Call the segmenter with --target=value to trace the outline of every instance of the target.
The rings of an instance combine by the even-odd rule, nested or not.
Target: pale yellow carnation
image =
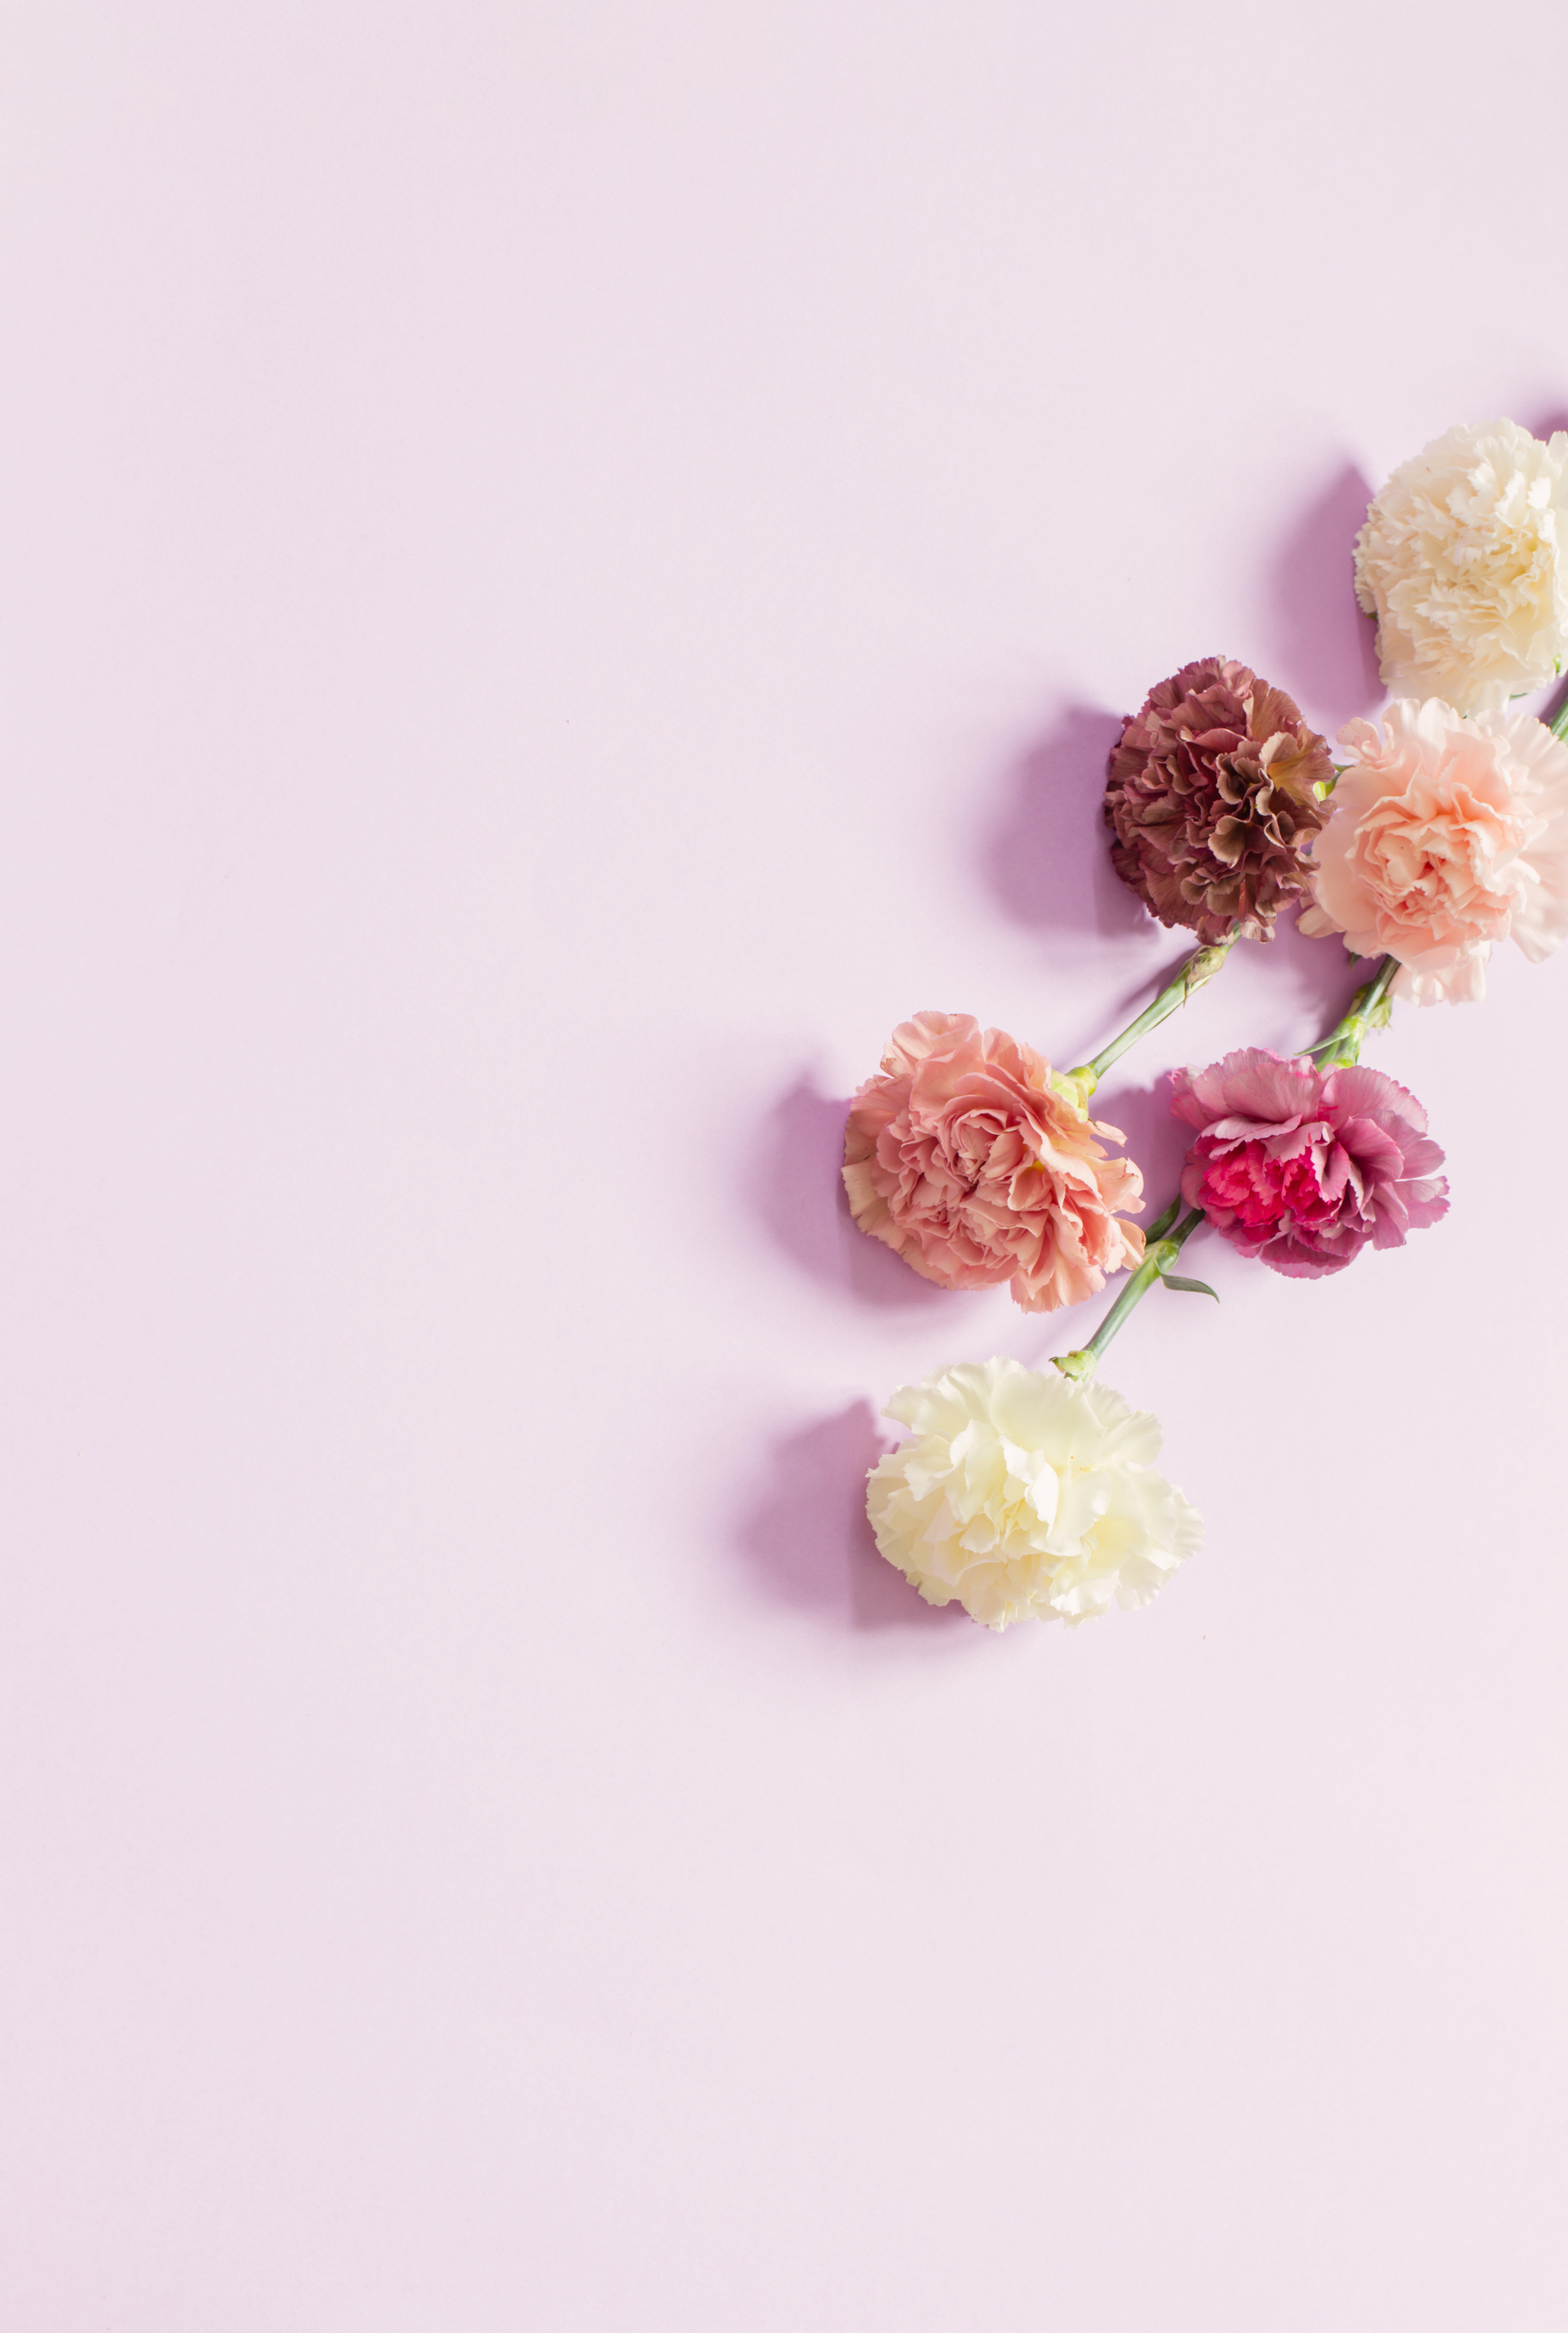
[[[1201,1521],[1188,1501],[1152,1467],[1162,1440],[1157,1421],[1106,1387],[997,1359],[948,1368],[893,1396],[885,1413],[910,1428],[915,1438],[882,1458],[868,1477],[868,1511],[880,1552],[935,1606],[959,1600],[973,1618],[997,1630],[1024,1617],[1081,1622],[1119,1604],[1126,1609],[1148,1602],[1177,1566],[1201,1544]]]
[[[1503,419],[1477,428],[1456,427],[1399,468],[1373,500],[1355,548],[1356,592],[1362,608],[1378,618],[1380,673],[1391,695],[1443,698],[1464,713],[1493,708],[1553,680],[1568,655],[1568,432],[1542,442],[1515,422]]]

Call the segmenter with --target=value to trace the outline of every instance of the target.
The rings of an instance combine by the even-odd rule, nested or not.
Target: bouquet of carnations
[[[1202,1539],[1198,1514],[1157,1469],[1159,1426],[1098,1379],[1100,1359],[1152,1285],[1213,1294],[1172,1269],[1205,1226],[1286,1277],[1320,1277],[1438,1222],[1448,1206],[1442,1156],[1417,1098],[1360,1052],[1394,1007],[1480,1001],[1492,946],[1510,940],[1536,963],[1568,936],[1568,706],[1549,726],[1509,700],[1553,682],[1568,658],[1568,432],[1544,441],[1505,421],[1451,431],[1400,469],[1374,498],[1354,549],[1354,591],[1377,625],[1380,674],[1391,696],[1377,722],[1353,721],[1338,734],[1338,758],[1287,695],[1236,661],[1206,657],[1153,687],[1110,754],[1103,808],[1114,868],[1160,924],[1189,930],[1199,944],[1145,1011],[1085,1064],[1062,1072],[1028,1044],[960,1014],[924,1012],[901,1025],[850,1109],[843,1176],[855,1221],[928,1280],[953,1290],[1006,1285],[1025,1311],[1054,1311],[1098,1295],[1114,1272],[1130,1274],[1092,1336],[1039,1372],[1007,1359],[957,1364],[895,1394],[885,1408],[912,1436],[871,1470],[867,1506],[880,1551],[930,1603],[959,1603],[994,1629],[1026,1617],[1076,1622],[1148,1600]],[[1293,1057],[1252,1046],[1174,1077],[1170,1109],[1192,1134],[1177,1195],[1144,1230],[1142,1174],[1090,1109],[1098,1082],[1128,1049],[1220,972],[1237,941],[1267,941],[1287,909],[1310,936],[1337,936],[1370,972],[1343,1018],[1315,1047]]]

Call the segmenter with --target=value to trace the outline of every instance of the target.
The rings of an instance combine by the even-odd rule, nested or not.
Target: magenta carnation
[[[1409,1229],[1429,1227],[1448,1211],[1447,1180],[1437,1173],[1445,1154],[1427,1135],[1427,1114],[1413,1096],[1381,1071],[1356,1064],[1322,1071],[1307,1061],[1251,1047],[1198,1072],[1178,1071],[1172,1113],[1198,1130],[1182,1174],[1181,1191],[1234,1245],[1289,1276],[1312,1277],[1343,1268],[1369,1240],[1380,1249],[1402,1244]]]

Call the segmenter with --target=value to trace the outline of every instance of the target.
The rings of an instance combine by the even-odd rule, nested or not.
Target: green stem
[[[1092,1378],[1104,1352],[1143,1296],[1176,1261],[1187,1239],[1206,1219],[1201,1208],[1193,1208],[1164,1236],[1150,1242],[1142,1263],[1130,1276],[1086,1347],[1053,1359],[1053,1366],[1073,1379]],[[1163,1224],[1180,1204],[1177,1200],[1159,1221]]]
[[[1141,1038],[1185,1003],[1192,994],[1219,972],[1236,937],[1234,928],[1221,942],[1198,949],[1148,1006],[1086,1064],[1063,1074],[1063,1081],[1078,1089],[1085,1106],[1106,1071]]]
[[[1366,1037],[1375,1029],[1387,1026],[1391,1009],[1388,994],[1400,968],[1398,958],[1385,955],[1376,974],[1356,992],[1343,1018],[1325,1041],[1307,1051],[1307,1058],[1317,1059],[1323,1070],[1355,1064]]]

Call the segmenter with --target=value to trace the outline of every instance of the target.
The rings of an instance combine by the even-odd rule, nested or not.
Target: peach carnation
[[[1015,1301],[1026,1311],[1053,1311],[1098,1293],[1108,1274],[1141,1262],[1144,1234],[1120,1214],[1142,1210],[1142,1177],[1125,1157],[1109,1157],[1097,1135],[1121,1141],[1119,1130],[1090,1119],[1073,1091],[1033,1049],[994,1029],[981,1032],[974,1017],[925,1012],[895,1030],[878,1072],[851,1104],[842,1176],[859,1226],[891,1247],[921,1275],[948,1289],[981,1289],[1010,1282]]]
[[[1568,651],[1568,433],[1557,432],[1546,442],[1505,418],[1477,427],[1457,427],[1400,467],[1374,498],[1354,549],[1355,585],[1361,606],[1378,619],[1381,676],[1390,693],[1441,696],[1464,710],[1489,709],[1552,680]]]
[[[1439,698],[1392,702],[1378,725],[1355,720],[1340,732],[1340,743],[1354,757],[1335,785],[1330,818],[1316,845],[1315,904],[1301,917],[1302,931],[1317,937],[1338,930],[1358,956],[1392,955],[1401,965],[1391,994],[1416,1003],[1473,1001],[1485,994],[1485,966],[1494,943],[1512,938],[1532,962],[1555,952],[1568,934],[1568,748],[1532,715],[1492,710],[1466,719]]]

